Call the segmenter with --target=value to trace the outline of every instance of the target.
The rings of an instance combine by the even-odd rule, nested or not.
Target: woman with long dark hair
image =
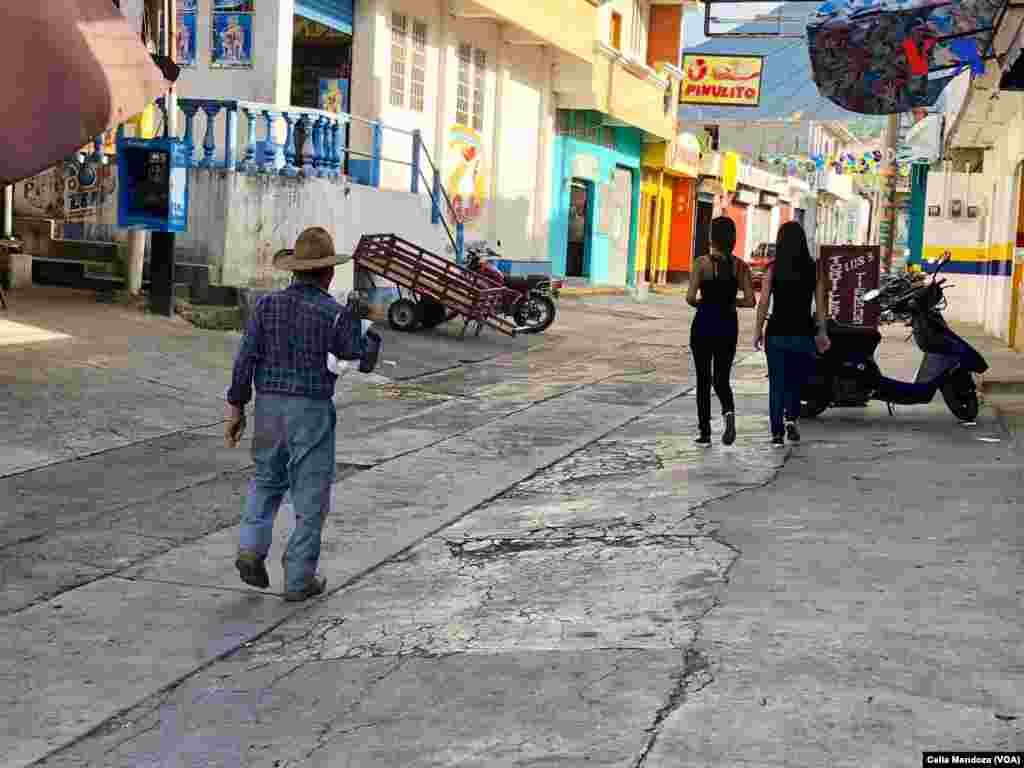
[[[793,443],[801,441],[797,421],[800,413],[802,388],[813,368],[816,351],[824,354],[830,346],[826,324],[826,294],[827,276],[820,270],[811,257],[803,228],[794,220],[780,226],[777,238],[775,258],[767,272],[757,309],[754,347],[759,350],[764,342],[768,366],[770,390],[769,399],[772,446],[783,447],[786,439]],[[812,298],[815,305],[814,317],[811,310]]]
[[[750,270],[747,264],[733,255],[736,239],[736,226],[729,217],[717,217],[710,223],[711,254],[697,259],[688,288],[687,302],[698,309],[691,326],[690,344],[697,374],[697,399],[699,434],[696,443],[704,447],[711,444],[711,391],[713,386],[722,407],[724,426],[722,443],[730,446],[736,438],[734,397],[730,384],[730,376],[738,339],[737,307],[754,308],[755,301]],[[742,288],[743,299],[736,299]]]

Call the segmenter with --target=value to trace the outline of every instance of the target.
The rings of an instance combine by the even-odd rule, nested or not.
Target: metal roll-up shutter
[[[354,17],[353,0],[295,0],[295,14],[306,18],[331,28],[351,35],[353,31],[353,21]]]

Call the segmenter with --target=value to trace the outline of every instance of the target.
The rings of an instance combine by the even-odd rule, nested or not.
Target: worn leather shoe
[[[264,560],[252,552],[244,551],[239,553],[236,562],[236,567],[243,582],[254,587],[265,589],[270,585],[269,575],[266,569]]]
[[[284,600],[288,602],[300,602],[319,595],[325,591],[326,585],[326,578],[321,576],[314,576],[303,590],[295,591],[289,591],[284,593]]]

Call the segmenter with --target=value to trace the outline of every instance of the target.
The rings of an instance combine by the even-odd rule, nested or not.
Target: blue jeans
[[[256,394],[252,453],[255,464],[255,474],[250,484],[246,507],[242,517],[239,548],[265,559],[271,547],[274,521],[285,493],[289,491],[296,517],[296,526],[283,557],[286,591],[299,591],[305,588],[316,573],[320,553],[322,528],[330,506],[331,490],[336,471],[335,452],[336,411],[333,401],[265,394]]]
[[[796,420],[800,412],[802,388],[812,372],[815,363],[816,351],[813,338],[809,336],[783,336],[773,335],[766,338],[766,350],[770,390],[769,400],[771,432],[773,436],[784,435],[784,420]]]

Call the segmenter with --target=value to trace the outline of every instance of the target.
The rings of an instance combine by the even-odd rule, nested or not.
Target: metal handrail
[[[458,246],[455,238],[452,233],[445,216],[441,215],[440,218],[441,223],[445,230],[447,236],[452,248],[453,253],[458,253]],[[427,185],[431,185],[432,181],[427,180],[422,169],[420,169],[420,176],[424,184]],[[442,190],[443,192],[443,185],[439,185]],[[430,196],[433,196],[432,191]],[[433,187],[428,186],[429,189]]]
[[[450,212],[453,217],[457,217],[457,214],[451,201],[443,184],[440,184],[439,187]],[[421,145],[421,149],[434,174],[438,173],[437,168],[430,155],[430,154],[425,145]]]

